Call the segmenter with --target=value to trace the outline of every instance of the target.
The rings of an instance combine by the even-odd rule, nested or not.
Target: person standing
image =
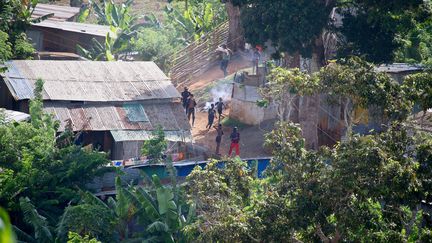
[[[234,127],[232,132],[230,136],[231,142],[231,143],[228,156],[231,156],[233,148],[234,149],[235,149],[236,156],[239,156],[240,154],[239,144],[240,138],[240,134],[237,127]]]
[[[217,111],[219,115],[219,123],[221,119],[221,117],[224,115],[222,115],[224,107],[225,108],[226,108],[225,104],[223,102],[222,98],[219,98],[219,100],[216,104]]]
[[[232,51],[229,48],[228,49],[226,44],[224,44],[217,48],[219,49],[216,49],[222,53],[222,58],[220,67],[221,69],[224,73],[224,77],[226,77],[228,74],[227,70],[228,66],[231,56]]]
[[[193,94],[190,94],[190,95],[187,102],[187,114],[188,120],[190,123],[190,119],[192,115],[192,127],[194,127],[195,115],[195,108],[197,104],[196,102]]]
[[[215,116],[214,104],[211,104],[211,106],[208,110],[208,123],[206,127],[206,129],[207,127],[209,131],[210,130],[213,124]]]
[[[187,113],[187,105],[188,99],[191,94],[188,90],[188,88],[186,87],[184,87],[184,91],[181,94],[181,99],[183,107],[185,109],[186,115]]]
[[[223,131],[222,125],[219,122],[218,126],[213,127],[215,128],[217,132],[216,141],[216,155],[220,155],[220,146],[223,134],[224,134]]]
[[[261,55],[257,48],[255,48],[253,49],[252,58],[252,72],[253,74],[257,74],[258,67],[260,58],[261,58]]]

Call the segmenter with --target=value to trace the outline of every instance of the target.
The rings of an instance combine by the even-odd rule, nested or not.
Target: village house
[[[32,14],[33,20],[42,17],[48,18],[47,19],[37,23],[33,23],[27,31],[28,36],[32,42],[35,48],[39,52],[56,52],[77,53],[77,44],[89,49],[92,45],[92,39],[95,39],[102,43],[104,42],[107,35],[110,30],[109,26],[74,22],[79,12],[79,8],[66,6],[60,6],[45,4],[38,4]]]
[[[160,126],[165,132],[167,140],[174,142],[192,142],[190,127],[179,100],[180,95],[166,75],[152,62],[115,62],[71,61],[22,60],[7,62],[8,70],[2,74],[0,81],[0,107],[12,110],[28,113],[29,109],[29,99],[34,97],[33,92],[37,79],[42,79],[44,83],[43,91],[44,111],[53,115],[60,123],[59,133],[64,131],[66,127],[71,126],[74,132],[80,134],[78,142],[84,145],[91,144],[95,147],[110,153],[111,159],[118,160],[140,157],[141,147],[144,141],[150,138],[151,132]]]
[[[104,43],[106,37],[109,31],[109,26],[71,22],[62,21],[56,21],[48,19],[39,23],[33,24],[32,25],[27,32],[28,36],[32,41],[34,46],[37,51],[64,52],[77,53],[77,44],[89,49],[92,45],[92,39],[97,39],[100,43]]]

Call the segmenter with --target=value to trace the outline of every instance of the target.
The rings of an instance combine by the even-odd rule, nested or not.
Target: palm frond
[[[46,220],[46,218],[40,215],[28,197],[24,197],[26,198],[20,198],[20,206],[23,213],[25,222],[30,225],[34,229],[35,235],[35,239],[39,242],[49,242],[53,240],[53,237],[48,227],[48,223]]]

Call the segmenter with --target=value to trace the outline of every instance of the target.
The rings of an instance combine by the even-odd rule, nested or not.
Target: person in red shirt
[[[233,149],[235,149],[236,156],[239,156],[240,154],[239,144],[240,138],[240,134],[237,127],[234,127],[232,132],[230,136],[231,140],[231,143],[228,156],[231,156]]]

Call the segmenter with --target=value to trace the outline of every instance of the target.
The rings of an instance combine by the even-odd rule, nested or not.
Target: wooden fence
[[[228,27],[228,22],[224,22],[214,30],[198,40],[195,41],[183,49],[175,53],[171,57],[171,62],[170,77],[176,87],[177,86],[184,85],[188,83],[194,75],[198,75],[204,72],[216,62],[219,60],[220,55],[216,50],[219,45],[227,43],[229,25]]]

